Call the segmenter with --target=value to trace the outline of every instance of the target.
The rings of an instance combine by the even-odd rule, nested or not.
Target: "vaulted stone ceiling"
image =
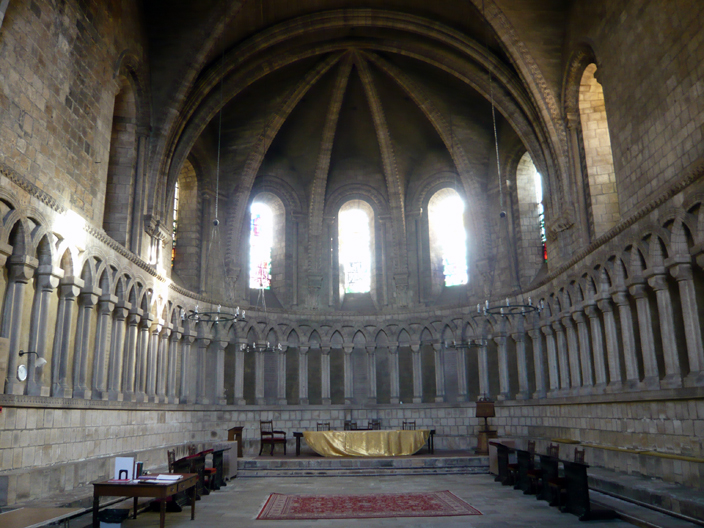
[[[431,3],[424,0],[393,0],[366,2],[339,0],[300,1],[271,0],[227,4],[216,2],[146,2],[155,107],[155,124],[167,139],[153,157],[160,173],[170,176],[156,207],[168,207],[168,190],[188,156],[212,176],[219,139],[221,147],[220,187],[231,226],[241,225],[252,190],[260,179],[273,176],[288,185],[308,218],[312,236],[317,235],[331,197],[339,187],[354,180],[372,187],[387,204],[395,232],[403,232],[408,197],[422,174],[446,171],[457,172],[457,183],[478,206],[495,176],[491,98],[496,102],[498,135],[505,150],[529,149],[538,167],[547,174],[559,175],[560,138],[546,114],[549,106],[532,95],[507,42],[517,43],[519,34],[534,45],[532,57],[548,72],[541,80],[553,82],[558,77],[555,57],[563,31],[562,23],[570,2],[451,0]],[[502,35],[495,30],[509,13],[513,26]],[[491,23],[485,23],[482,12],[488,12]],[[171,103],[159,109],[164,99]]]

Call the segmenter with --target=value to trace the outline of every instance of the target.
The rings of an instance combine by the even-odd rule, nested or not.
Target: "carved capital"
[[[648,279],[648,283],[655,291],[659,291],[667,289],[667,280],[665,275],[658,274],[653,276]]]
[[[12,255],[8,260],[7,265],[9,272],[9,278],[10,282],[27,283],[34,276],[34,271],[38,265],[38,261],[31,257],[24,255]]]
[[[673,277],[678,281],[687,281],[693,279],[693,274],[692,269],[690,264],[686,263],[682,263],[673,266],[670,268],[670,272]]]
[[[613,311],[613,306],[612,302],[608,299],[600,299],[597,304],[600,310],[604,313],[610,312]]]

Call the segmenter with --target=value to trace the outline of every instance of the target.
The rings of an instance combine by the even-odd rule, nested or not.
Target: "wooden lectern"
[[[480,418],[484,418],[485,422],[484,429],[478,432],[477,438],[478,442],[476,454],[484,455],[488,455],[488,443],[490,438],[497,438],[497,431],[490,430],[488,426],[487,418],[496,416],[494,406],[494,402],[488,398],[480,398],[476,404],[476,417]]]

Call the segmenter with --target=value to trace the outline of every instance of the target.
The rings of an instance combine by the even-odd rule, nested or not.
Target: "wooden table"
[[[42,527],[50,523],[54,523],[62,521],[66,524],[71,516],[83,511],[83,508],[18,508],[18,509],[0,514],[0,525],[4,528],[35,528]]]
[[[413,455],[425,445],[430,435],[430,430],[426,429],[416,430],[360,430],[338,431],[306,431],[302,433],[309,447],[322,456],[359,456],[370,457],[403,456]]]
[[[198,475],[190,473],[181,474],[182,478],[178,481],[161,484],[139,481],[117,482],[105,481],[93,483],[94,489],[93,512],[93,528],[99,528],[100,523],[98,519],[99,507],[99,498],[103,496],[134,497],[134,518],[137,518],[138,497],[150,497],[161,499],[160,518],[160,528],[165,528],[165,516],[166,498],[188,489],[192,488],[191,505],[191,519],[195,519],[195,503],[196,485],[198,481]]]

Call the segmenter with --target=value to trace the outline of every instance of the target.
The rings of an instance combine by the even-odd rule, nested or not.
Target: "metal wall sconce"
[[[29,351],[25,352],[20,349],[19,356],[21,357],[25,355],[32,354],[36,354],[37,358],[35,362],[35,370],[43,366],[48,363],[44,357],[39,357],[37,352],[33,351]],[[18,366],[17,373],[17,379],[21,382],[25,381],[27,377],[28,373],[27,367],[22,364]]]

